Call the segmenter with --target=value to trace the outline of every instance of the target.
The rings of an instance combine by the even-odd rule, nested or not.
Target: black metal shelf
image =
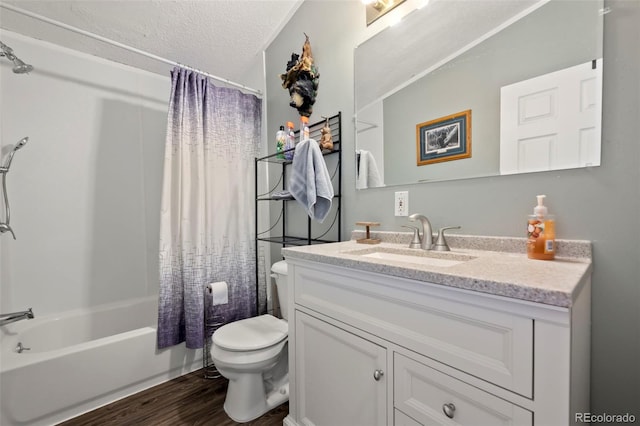
[[[341,143],[342,139],[341,112],[336,114],[328,118],[334,149],[330,152],[323,152],[323,157],[337,156],[335,170],[331,176],[334,183],[335,200],[334,205],[335,215],[332,222],[327,226],[323,226],[324,232],[316,232],[316,237],[313,237],[314,225],[309,217],[307,220],[306,236],[298,235],[289,235],[287,229],[287,203],[296,200],[291,199],[273,198],[272,196],[275,192],[287,189],[287,169],[294,161],[281,158],[282,153],[275,153],[255,159],[255,189],[257,194],[259,170],[259,165],[264,163],[279,164],[282,169],[279,180],[276,187],[281,183],[281,188],[273,188],[267,193],[255,196],[255,203],[256,259],[258,259],[259,251],[258,242],[263,242],[285,246],[299,246],[337,242],[341,241],[341,214],[342,202],[341,198],[342,184],[342,156]],[[274,201],[282,202],[282,209],[278,218],[272,222],[266,231],[260,232],[258,223],[259,211],[259,202]],[[317,141],[321,140],[321,130],[328,120],[324,119],[309,125],[309,138]],[[280,236],[259,237],[263,234],[272,230],[280,226]],[[336,239],[322,238],[331,231],[338,235]],[[256,286],[258,285],[259,279],[258,263],[256,261]],[[297,141],[299,138],[299,131],[295,131]],[[288,152],[296,148],[284,151]]]
[[[331,129],[332,138],[334,146],[334,150],[330,152],[322,152],[323,156],[333,155],[340,151],[341,136],[341,111],[339,113],[333,116],[329,117],[329,126]],[[293,160],[288,160],[283,158],[279,158],[278,156],[290,151],[294,151],[295,148],[285,150],[281,153],[275,153],[262,157],[256,159],[257,162],[267,162],[285,165],[291,164]],[[321,129],[324,127],[326,120],[322,120],[309,125],[309,138],[318,141],[321,139]],[[294,132],[297,141],[299,137],[299,130]]]
[[[289,236],[281,236],[277,237],[273,237],[257,238],[257,241],[267,242],[281,244],[284,246],[301,246],[317,244],[323,244],[327,243],[336,242],[335,240],[321,239],[313,239],[313,237],[310,241],[307,237]]]
[[[291,198],[287,198],[285,199],[281,198],[265,197],[261,197],[256,199],[258,201],[295,201],[295,199]],[[341,196],[340,194],[336,194],[335,193],[334,198],[340,198]]]

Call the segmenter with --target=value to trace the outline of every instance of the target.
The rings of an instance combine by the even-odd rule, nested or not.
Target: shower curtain
[[[223,315],[226,323],[256,315],[254,216],[255,212],[252,195],[254,159],[259,150],[261,122],[261,99],[234,89],[215,87],[204,75],[177,67],[171,71],[172,85],[168,118],[161,214],[160,247],[160,283],[158,325],[158,349],[185,342],[188,348],[203,348],[204,291],[209,282],[225,281],[229,287],[228,304],[215,306],[217,313]]]

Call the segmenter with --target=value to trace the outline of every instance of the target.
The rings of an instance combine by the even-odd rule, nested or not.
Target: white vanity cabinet
[[[289,426],[462,425],[480,426],[515,425],[555,426],[575,423],[575,414],[589,411],[590,277],[585,273],[571,307],[562,307],[451,287],[413,279],[372,272],[289,256],[289,314],[290,412],[284,423]]]

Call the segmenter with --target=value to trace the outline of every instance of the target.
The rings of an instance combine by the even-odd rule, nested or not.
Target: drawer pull
[[[373,378],[377,381],[379,381],[382,377],[384,374],[384,372],[382,370],[378,369],[376,370],[375,370],[373,374]]]
[[[447,417],[453,419],[455,411],[455,405],[452,403],[447,403],[442,406],[443,411]]]

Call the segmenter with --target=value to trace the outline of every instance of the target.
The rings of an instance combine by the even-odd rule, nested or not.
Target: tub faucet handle
[[[15,350],[17,353],[21,353],[26,350],[31,350],[31,348],[24,347],[22,343],[20,342],[19,341],[15,349]]]

